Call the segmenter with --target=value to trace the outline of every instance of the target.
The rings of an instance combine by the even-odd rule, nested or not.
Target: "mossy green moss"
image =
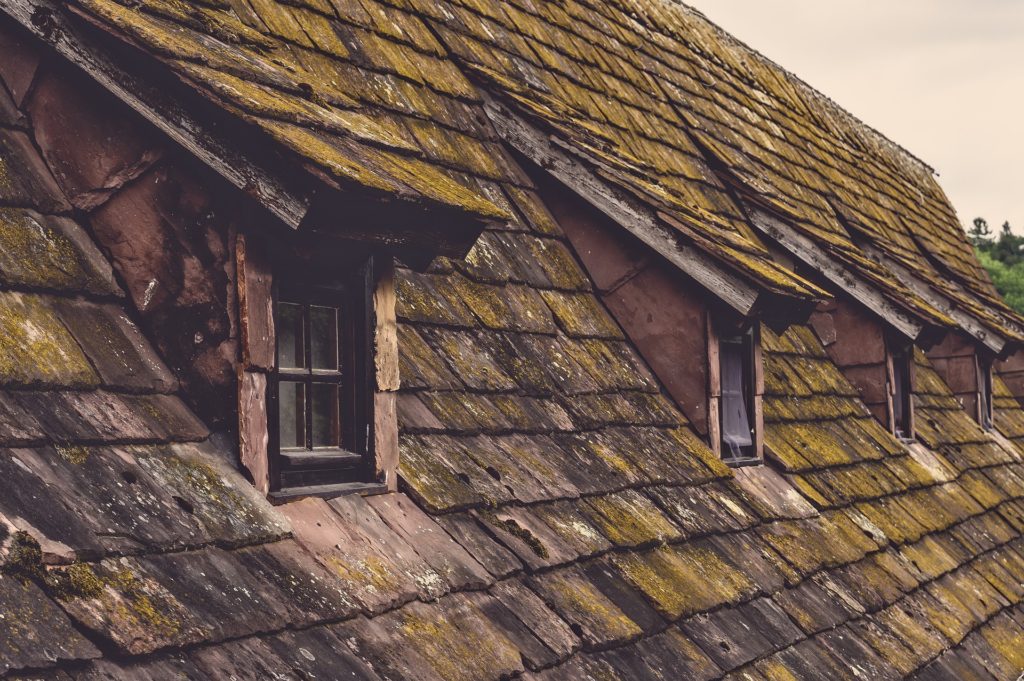
[[[47,584],[51,593],[60,600],[68,601],[81,598],[90,599],[99,598],[105,589],[107,582],[96,574],[91,565],[84,563],[76,563],[63,570],[52,571],[47,577]]]
[[[543,584],[546,600],[550,599],[558,610],[570,619],[586,626],[597,638],[607,640],[627,640],[640,635],[642,631],[637,624],[624,613],[593,584],[574,571],[561,571],[552,573],[546,576]]]
[[[651,542],[660,542],[678,536],[679,532],[649,499],[635,492],[591,498],[588,503],[598,512],[590,515],[590,519],[595,522],[605,536],[617,546],[634,546]]]
[[[503,288],[479,284],[460,276],[452,276],[447,278],[445,285],[451,287],[456,293],[458,298],[468,307],[484,326],[493,329],[500,329],[507,328],[512,318],[512,313],[506,301]]]
[[[57,445],[55,448],[59,456],[66,461],[75,465],[80,465],[85,463],[88,459],[90,455],[90,450],[85,447],[76,445],[72,446]]]
[[[87,291],[103,293],[108,291],[96,278],[84,257],[68,237],[51,226],[46,219],[27,211],[6,208],[0,210],[0,281],[13,285],[60,290]]]
[[[72,387],[93,387],[99,383],[98,377],[77,343],[58,318],[54,309],[45,297],[35,295],[12,293],[0,293],[0,382],[26,385],[45,384]]]
[[[397,632],[402,644],[427,663],[435,672],[430,676],[451,681],[474,681],[487,678],[509,678],[522,664],[519,652],[510,640],[495,630],[486,616],[469,603],[456,600],[439,608],[413,607],[404,608],[399,617]]]
[[[30,533],[23,531],[16,531],[11,539],[8,548],[8,554],[2,567],[3,573],[18,577],[22,579],[29,579],[42,580],[45,575],[42,560],[42,550],[38,541]]]

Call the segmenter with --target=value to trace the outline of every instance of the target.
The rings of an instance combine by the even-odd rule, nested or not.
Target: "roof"
[[[816,300],[828,294],[769,258],[760,233],[749,223],[751,200],[786,219],[845,272],[832,279],[843,283],[852,275],[928,326],[963,327],[979,339],[1023,340],[1024,321],[1003,303],[974,257],[950,203],[927,166],[791,74],[738,41],[683,4],[664,0],[537,2],[367,0],[360,2],[237,0],[190,5],[170,0],[78,0],[71,8],[158,57],[201,92],[339,181],[460,208],[491,219],[503,217],[490,200],[494,181],[522,183],[497,139],[524,150],[481,114],[489,96],[538,127],[553,149],[586,175],[577,190],[595,183],[630,205],[624,223],[641,208],[658,235],[647,241],[663,252],[674,251],[673,238],[697,247],[707,257],[765,290],[792,300]],[[695,258],[684,255],[675,260],[685,268]]]
[[[778,336],[766,329],[768,444],[778,454],[775,466],[736,472],[723,466],[693,432],[602,307],[560,232],[531,192],[507,186],[505,209],[520,217],[506,229],[488,229],[466,262],[440,262],[430,273],[398,272],[403,386],[400,400],[403,494],[301,501],[273,510],[224,459],[224,450],[172,392],[176,384],[131,322],[109,267],[75,221],[23,132],[5,127],[1,203],[22,205],[4,214],[4,252],[38,254],[30,270],[21,259],[0,262],[2,320],[0,462],[9,485],[0,500],[5,545],[0,624],[4,671],[62,669],[60,678],[302,678],[423,679],[554,678],[653,679],[681,673],[707,680],[738,669],[749,678],[843,678],[851,668],[876,678],[961,678],[966,670],[1019,671],[1024,567],[1024,480],[1019,449],[1003,447],[976,428],[920,356],[922,448],[908,450],[873,422],[807,327]],[[1020,437],[1021,409],[1001,395],[997,422],[1009,437]]]
[[[489,218],[504,217],[477,186],[480,181],[515,177],[507,156],[495,143],[493,134],[472,115],[480,96],[449,59],[423,22],[411,12],[388,10],[376,2],[339,4],[340,20],[332,6],[322,3],[226,2],[201,5],[159,0],[130,6],[109,0],[90,0],[80,4],[80,11],[154,54],[205,95],[346,186],[358,185],[380,194],[456,207]]]
[[[1024,671],[1024,412],[997,381],[997,435],[986,434],[966,414],[921,353],[917,354],[919,445],[899,443],[872,419],[809,327],[794,326],[781,336],[764,327],[766,441],[774,456],[769,466],[735,471],[724,466],[694,433],[594,294],[591,280],[532,191],[514,182],[496,184],[488,199],[513,219],[487,229],[465,262],[441,260],[427,273],[399,270],[402,493],[270,506],[230,463],[231,447],[215,438],[178,397],[176,380],[132,321],[131,305],[33,145],[31,128],[0,87],[0,480],[0,675],[12,678],[153,679],[179,678],[538,679],[793,678],[1004,679]]]

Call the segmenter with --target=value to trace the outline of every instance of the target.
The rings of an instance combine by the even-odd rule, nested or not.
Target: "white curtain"
[[[721,421],[723,452],[723,458],[743,458],[749,455],[743,450],[753,445],[752,431],[746,396],[746,392],[750,377],[744,377],[744,371],[748,366],[745,356],[746,343],[723,342],[720,347],[721,359]]]

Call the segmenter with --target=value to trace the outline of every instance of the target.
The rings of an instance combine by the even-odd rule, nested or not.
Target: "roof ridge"
[[[662,0],[668,4],[677,6],[686,11],[699,17],[722,38],[745,50],[759,59],[777,69],[808,95],[815,98],[835,112],[846,118],[895,152],[920,166],[932,175],[939,175],[934,167],[914,153],[856,115],[795,73],[788,69],[725,29],[700,10],[680,0]]]

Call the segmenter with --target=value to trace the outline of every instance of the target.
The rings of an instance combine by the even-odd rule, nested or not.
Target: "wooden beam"
[[[870,256],[890,270],[902,283],[928,303],[954,320],[962,330],[996,355],[1001,356],[1009,343],[1007,339],[962,308],[962,307],[933,288],[925,281],[875,247],[866,245],[862,248]]]
[[[604,180],[578,160],[556,146],[551,137],[496,100],[485,96],[485,110],[504,141],[549,173],[563,184],[657,252],[741,315],[749,316],[756,308],[760,292],[757,288],[726,268],[718,265],[708,254],[686,243],[677,232],[660,221],[655,210]]]
[[[70,21],[65,11],[66,3],[50,0],[0,0],[0,8],[66,59],[83,70],[105,88],[234,185],[255,199],[290,227],[297,229],[308,211],[308,198],[298,195],[281,183],[273,169],[237,152],[214,127],[194,117],[169,93],[158,87],[141,73],[136,65],[114,57],[109,49],[77,23]]]
[[[819,273],[909,339],[915,340],[928,329],[924,323],[899,307],[861,277],[838,263],[813,241],[782,221],[760,210],[752,209],[750,213],[751,224],[798,259]]]

